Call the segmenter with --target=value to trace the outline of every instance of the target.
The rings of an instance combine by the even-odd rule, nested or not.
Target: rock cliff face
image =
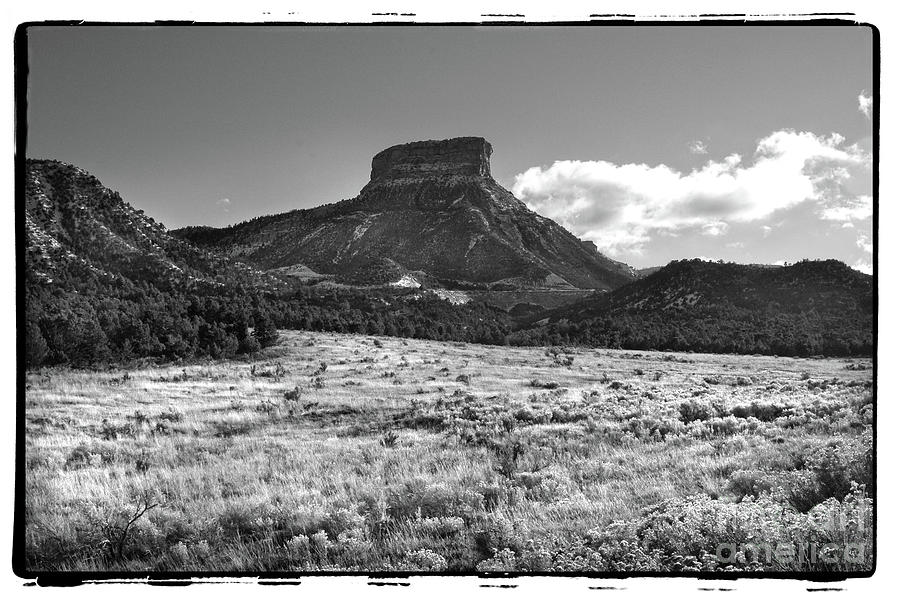
[[[371,179],[356,198],[316,208],[260,218],[223,229],[191,228],[175,232],[196,244],[215,249],[265,269],[282,268],[302,264],[320,273],[340,275],[389,260],[408,270],[421,272],[447,286],[513,289],[519,288],[612,289],[634,279],[633,271],[626,265],[607,258],[554,222],[535,214],[490,176],[491,144],[476,136],[437,141],[424,141],[395,146],[379,152],[372,161]]]
[[[490,176],[490,157],[492,153],[492,147],[485,139],[477,137],[464,137],[440,141],[423,141],[393,146],[378,153],[372,160],[371,183],[380,181],[388,182],[402,179],[441,176]]]

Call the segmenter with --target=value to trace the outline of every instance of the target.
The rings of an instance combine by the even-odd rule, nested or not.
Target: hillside
[[[265,323],[255,306],[262,294],[287,289],[288,285],[273,276],[201,249],[169,234],[166,228],[123,200],[119,194],[103,186],[97,178],[77,167],[55,160],[27,160],[25,166],[24,206],[25,288],[25,328],[18,333],[24,338],[24,359],[28,366],[65,363],[80,366],[142,358],[167,361],[195,357],[219,357],[255,351],[261,346],[249,333],[250,322]]]
[[[870,354],[873,349],[874,290],[872,277],[854,270],[837,260],[805,261],[779,268],[700,261],[696,259],[673,262],[658,271],[609,293],[600,294],[536,317],[531,330],[520,333],[518,342],[528,342],[548,338],[588,344],[640,348],[803,355],[820,354]]]
[[[26,274],[32,283],[49,284],[60,278],[98,277],[109,282],[122,278],[134,281],[151,281],[157,287],[191,288],[197,285],[211,287],[241,284],[261,288],[274,289],[286,287],[285,283],[270,275],[196,247],[169,233],[164,226],[124,201],[118,193],[103,186],[97,178],[80,168],[54,160],[27,160],[25,183]]]
[[[570,270],[589,280],[597,270],[582,269],[585,245],[558,227],[545,227],[537,237],[546,249],[557,238],[561,249],[540,263],[571,258],[539,282],[513,277],[490,284],[456,280],[459,291],[411,258],[404,264],[372,249],[368,258],[341,262],[327,284],[285,284],[281,279],[178,238],[81,169],[53,160],[28,160],[24,193],[25,249],[25,362],[30,366],[65,363],[83,366],[140,359],[159,361],[227,357],[259,350],[261,342],[250,333],[250,327],[300,329],[500,344],[547,345],[574,344],[608,347],[790,355],[830,355],[871,354],[873,349],[873,279],[836,261],[804,262],[782,268],[677,261],[641,279],[609,291],[578,288],[568,283],[578,279]],[[388,167],[376,156],[372,190],[359,202],[372,211],[381,185],[407,187],[395,178],[406,171],[401,164]],[[346,218],[327,218],[320,223],[322,246],[337,242],[332,236],[346,233],[344,220],[361,217],[356,211]],[[385,190],[383,200],[397,212],[386,221],[445,212],[396,208],[406,192],[391,197]],[[478,221],[502,207],[516,213],[524,208],[510,197],[485,203]],[[281,278],[313,279],[316,273],[297,264],[276,270]],[[506,219],[519,233],[540,220],[527,216]],[[259,248],[260,255],[291,246],[275,241]],[[449,169],[438,181],[485,174],[460,174]],[[476,243],[496,243],[508,230],[501,225],[497,234]],[[285,215],[254,221],[264,230]],[[481,196],[474,192],[458,201],[475,201]],[[365,241],[377,249],[380,236]],[[206,228],[206,234],[217,239],[221,233]],[[202,233],[186,235],[203,243]],[[451,155],[439,168],[456,163]]]
[[[195,227],[173,231],[191,242],[267,270],[301,265],[321,274],[345,275],[389,260],[399,269],[423,273],[448,288],[470,288],[474,282],[481,290],[548,289],[612,289],[634,279],[632,268],[610,259],[551,220],[535,214],[490,176],[491,145],[482,138],[469,137],[438,141],[417,142],[391,147],[373,157],[370,181],[355,198],[328,205],[259,218],[222,229]]]
[[[104,187],[97,178],[74,166],[52,160],[27,160],[23,192],[25,265],[25,326],[19,333],[23,340],[26,366],[65,364],[83,366],[151,360],[157,362],[229,357],[256,352],[267,340],[249,332],[277,327],[500,343],[512,328],[506,313],[478,302],[466,303],[449,291],[420,291],[414,284],[358,289],[351,286],[298,287],[236,261],[201,249],[168,233],[166,228],[123,200],[119,194]],[[402,281],[418,273],[411,273],[386,258],[372,268],[349,269],[343,277],[348,284],[365,286],[384,282],[399,273]],[[280,272],[287,279],[295,272]]]

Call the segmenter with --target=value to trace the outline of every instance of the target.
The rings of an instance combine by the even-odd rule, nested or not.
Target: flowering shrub
[[[399,564],[397,568],[402,571],[423,571],[432,572],[447,570],[447,561],[444,557],[429,549],[422,549],[407,552],[404,558]]]

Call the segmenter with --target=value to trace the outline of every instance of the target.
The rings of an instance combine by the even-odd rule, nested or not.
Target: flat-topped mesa
[[[371,182],[382,180],[416,178],[453,175],[460,176],[490,176],[490,158],[493,147],[482,137],[461,137],[452,139],[421,141],[393,146],[378,153],[372,160]]]

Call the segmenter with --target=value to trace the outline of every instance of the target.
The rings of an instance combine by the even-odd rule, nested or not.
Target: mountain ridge
[[[356,197],[318,207],[262,217],[223,228],[187,227],[172,232],[198,245],[246,261],[264,270],[301,264],[319,273],[336,274],[365,265],[373,260],[389,258],[409,270],[426,272],[450,287],[460,283],[498,284],[506,287],[608,289],[618,287],[634,278],[633,270],[625,264],[611,260],[551,220],[534,213],[490,176],[491,144],[478,136],[400,144],[381,151],[374,156],[370,180]]]
[[[212,285],[241,284],[273,289],[284,287],[284,283],[278,279],[248,266],[200,249],[169,232],[166,227],[125,201],[119,193],[104,186],[97,177],[78,167],[58,160],[26,159],[25,198],[24,198],[27,275],[39,282],[49,283],[69,269],[83,270],[111,280],[119,276],[132,279],[153,279],[158,284],[189,286],[196,284]]]
[[[470,281],[463,292],[440,287],[442,281],[381,254],[348,263],[328,285],[287,284],[283,279],[309,273],[300,267],[287,268],[276,277],[179,238],[79,167],[53,160],[27,160],[23,209],[25,257],[26,362],[30,365],[67,363],[83,365],[138,358],[159,360],[226,357],[253,352],[259,346],[247,330],[261,322],[277,327],[474,342],[543,345],[579,344],[597,347],[791,355],[871,355],[874,350],[874,279],[836,260],[800,262],[784,267],[705,262],[699,259],[674,261],[651,274],[608,291],[576,288],[554,272],[543,278],[560,277],[558,288],[526,287],[504,278],[488,287]],[[376,190],[398,184],[405,190],[433,177],[433,167],[414,153],[378,162],[372,186]],[[452,162],[447,181],[482,180],[488,152],[465,152]],[[430,212],[442,212],[447,203],[481,202],[502,213],[480,181],[475,198],[406,194],[405,201],[426,203]],[[327,214],[345,216],[345,202],[315,208]],[[566,235],[567,247],[591,252],[593,246]],[[283,220],[283,215],[260,218],[264,229]],[[505,198],[515,214],[518,200]],[[376,193],[368,199],[390,201]],[[502,310],[493,295],[502,295]],[[298,210],[300,221],[310,216]]]
[[[675,261],[636,281],[607,293],[597,294],[533,317],[523,323],[519,341],[527,344],[529,337],[553,338],[592,345],[719,352],[811,355],[818,354],[842,355],[871,354],[874,349],[874,279],[837,260],[805,260],[783,267],[710,262],[695,259]]]

